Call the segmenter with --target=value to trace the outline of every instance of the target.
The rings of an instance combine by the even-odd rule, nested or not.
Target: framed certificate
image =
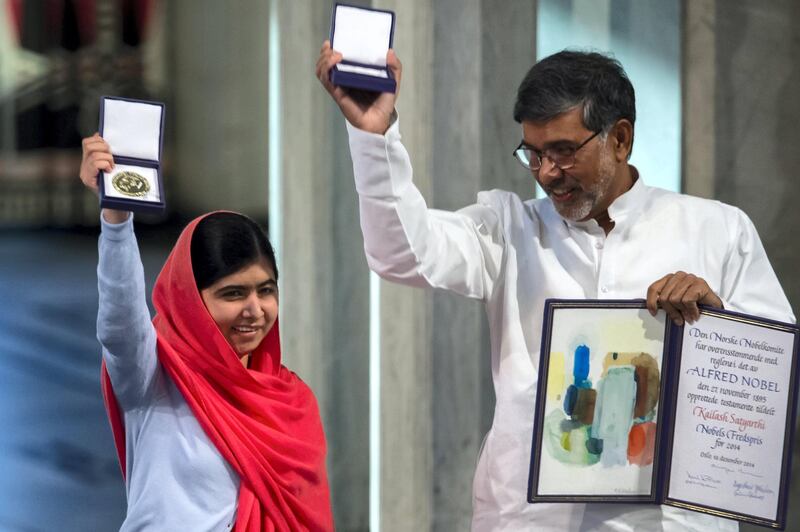
[[[664,503],[779,529],[785,529],[792,442],[796,416],[798,330],[796,326],[724,311],[704,309],[698,322],[683,327],[673,355],[676,369],[672,381],[673,391],[667,405],[672,413],[670,428],[666,433],[664,455]]]
[[[165,209],[164,190],[161,174],[161,162],[163,135],[164,107],[162,103],[105,96],[101,98],[99,132],[109,145],[116,165],[110,172],[101,172],[98,181],[101,207],[122,210],[141,212],[161,212]]]
[[[632,502],[666,504],[780,529],[784,528],[795,412],[798,333],[797,326],[705,307],[696,323],[675,327],[662,311],[651,317],[643,300],[548,300],[545,305],[544,322],[528,492],[528,502]]]

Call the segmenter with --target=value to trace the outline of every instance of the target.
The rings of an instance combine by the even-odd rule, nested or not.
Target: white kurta
[[[348,126],[365,248],[370,268],[384,278],[409,285],[441,288],[484,301],[490,325],[492,374],[496,398],[494,418],[479,459],[473,482],[473,530],[632,531],[738,530],[738,523],[665,506],[604,504],[528,504],[526,498],[544,300],[548,298],[601,299],[645,298],[648,286],[665,274],[681,270],[703,277],[723,301],[727,309],[793,322],[794,317],[750,219],[739,209],[714,201],[701,199],[646,186],[640,179],[608,208],[616,227],[606,236],[596,222],[568,222],[559,216],[549,199],[523,201],[515,194],[498,190],[478,193],[478,202],[455,213],[430,209],[412,182],[412,168],[395,122],[383,137]]]

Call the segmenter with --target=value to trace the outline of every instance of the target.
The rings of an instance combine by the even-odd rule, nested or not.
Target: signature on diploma
[[[692,484],[710,488],[717,489],[717,485],[721,483],[721,481],[707,474],[700,473],[694,474],[687,471],[686,473],[687,477],[685,481],[686,484]]]
[[[762,500],[768,495],[774,495],[774,491],[768,486],[756,483],[746,481],[741,481],[733,480],[734,496],[744,497]]]

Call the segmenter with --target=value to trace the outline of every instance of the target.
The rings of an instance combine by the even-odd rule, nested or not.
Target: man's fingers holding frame
[[[691,323],[697,320],[700,314],[698,305],[703,304],[718,308],[722,308],[722,303],[719,297],[713,292],[704,279],[689,273],[680,271],[666,275],[652,284],[648,289],[647,296],[647,308],[654,316],[658,307],[663,308],[670,318],[679,326],[687,322]]]

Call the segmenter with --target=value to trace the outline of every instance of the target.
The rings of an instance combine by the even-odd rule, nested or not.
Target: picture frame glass
[[[726,514],[763,520],[768,523],[777,522],[781,514],[783,482],[787,474],[788,445],[787,416],[791,416],[792,377],[795,373],[793,352],[797,332],[781,327],[774,327],[742,317],[709,314],[705,311],[696,322],[686,327],[680,344],[680,365],[676,374],[674,417],[671,439],[673,450],[669,459],[666,498],[667,503],[679,502],[689,509],[716,509]]]
[[[655,498],[654,473],[657,468],[657,447],[660,440],[661,382],[666,339],[666,319],[663,311],[652,317],[642,304],[634,306],[579,307],[555,306],[546,336],[547,352],[542,355],[544,366],[540,377],[546,379],[544,398],[540,395],[540,418],[534,445],[534,492],[536,496],[574,498],[587,497],[624,498],[628,497]]]

